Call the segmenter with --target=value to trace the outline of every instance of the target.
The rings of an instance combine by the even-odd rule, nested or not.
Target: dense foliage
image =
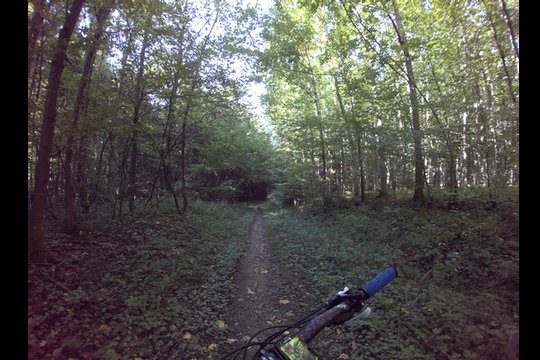
[[[315,346],[324,358],[486,358],[513,359],[517,357],[518,325],[519,60],[519,12],[517,0],[335,0],[276,0],[272,2],[208,0],[79,0],[67,1],[29,0],[28,5],[28,223],[29,277],[28,352],[35,359],[210,359],[237,343],[225,320],[234,305],[231,294],[253,212],[240,202],[270,201],[264,204],[275,261],[295,279],[278,290],[313,307],[344,285],[356,285],[387,265],[398,265],[400,278],[372,302],[376,314],[366,324],[329,330]]]
[[[266,99],[270,118],[277,134],[281,150],[287,155],[287,176],[282,191],[299,199],[333,195],[364,196],[365,189],[378,190],[383,197],[390,191],[415,187],[440,188],[487,187],[493,197],[502,188],[519,182],[518,152],[519,122],[519,51],[515,40],[518,35],[519,13],[516,2],[510,1],[293,1],[278,1],[266,20],[263,35],[267,43],[261,51],[260,65],[268,91]]]
[[[187,210],[189,198],[230,199],[242,198],[249,183],[265,183],[268,190],[272,181],[272,159],[274,150],[268,136],[262,132],[243,96],[249,79],[251,56],[254,40],[248,36],[255,23],[256,15],[253,8],[215,1],[197,2],[148,1],[131,2],[102,1],[88,4],[84,9],[68,50],[68,59],[59,94],[55,136],[50,161],[49,202],[63,202],[65,192],[73,187],[76,207],[66,208],[67,212],[87,212],[90,206],[110,206],[111,216],[123,216],[128,201],[130,213],[155,199],[157,195],[167,192],[178,197],[178,212]],[[51,65],[48,61],[65,9],[62,3],[35,2],[29,2],[29,26],[40,34],[35,40],[29,61],[29,189],[33,188],[38,172],[35,167],[39,154],[44,95],[47,84],[44,77]],[[41,14],[41,23],[33,21]]]

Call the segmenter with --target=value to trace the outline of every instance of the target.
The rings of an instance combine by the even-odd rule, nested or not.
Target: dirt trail
[[[250,228],[249,245],[247,253],[242,261],[236,278],[237,290],[233,296],[232,305],[233,309],[228,323],[231,336],[239,340],[232,349],[244,342],[247,336],[251,337],[258,331],[270,326],[293,322],[303,315],[303,311],[293,299],[295,290],[295,286],[286,272],[279,264],[272,250],[272,242],[265,234],[264,218],[262,212],[255,207],[255,215]]]

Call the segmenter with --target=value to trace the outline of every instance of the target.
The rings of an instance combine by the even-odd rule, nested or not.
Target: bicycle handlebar
[[[398,275],[394,267],[389,267],[367,282],[361,287],[368,293],[366,299],[372,296],[384,287]]]
[[[351,310],[350,304],[344,301],[314,318],[307,324],[303,327],[297,335],[304,343],[308,343],[324,328],[335,321],[341,315]],[[362,287],[365,293],[365,297],[360,300],[363,301],[369,298],[379,291],[394,279],[397,275],[395,268],[389,267],[364,284]]]
[[[332,324],[340,324],[352,317],[354,312],[360,311],[364,306],[363,302],[371,297],[391,282],[397,276],[397,272],[394,267],[389,267],[378,274],[357,290],[350,290],[346,288],[336,294],[322,306],[302,320],[293,325],[283,326],[287,330],[294,328],[300,328],[299,332],[294,336],[284,337],[276,342],[275,339],[284,333],[285,329],[270,336],[261,343],[252,343],[251,341],[246,345],[228,354],[221,359],[223,360],[232,355],[236,354],[235,359],[244,351],[244,358],[248,347],[258,345],[260,348],[255,355],[259,359],[281,359],[283,355],[297,355],[303,352],[282,354],[284,347],[265,350],[265,347],[269,345],[277,346],[278,342],[285,341],[283,344],[292,344],[292,340],[296,339],[300,341],[299,344],[307,344],[324,328]]]
[[[326,311],[320,315],[315,318],[307,324],[299,331],[297,335],[299,339],[303,342],[307,344],[325,327],[330,324],[338,317],[342,314],[350,310],[348,306],[346,308],[337,306]]]

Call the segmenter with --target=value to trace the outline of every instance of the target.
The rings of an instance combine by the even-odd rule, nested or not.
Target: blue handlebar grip
[[[368,292],[368,298],[372,296],[384,287],[398,275],[395,269],[391,267],[389,267],[370,280],[361,287]]]

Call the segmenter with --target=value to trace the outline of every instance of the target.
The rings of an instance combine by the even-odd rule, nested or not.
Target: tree
[[[409,44],[408,44],[405,32],[403,28],[398,5],[396,0],[393,0],[394,13],[395,19],[395,29],[398,39],[400,45],[404,55],[407,74],[411,106],[412,126],[414,134],[415,183],[413,201],[422,203],[424,200],[424,196],[423,192],[424,184],[424,159],[422,153],[422,136],[420,126],[420,117],[419,108],[416,85],[412,63],[412,59],[408,49]]]
[[[73,233],[76,227],[75,204],[75,187],[73,181],[72,166],[74,137],[73,133],[79,121],[83,104],[85,100],[96,55],[105,27],[105,25],[111,9],[110,4],[99,9],[96,15],[96,20],[95,31],[90,41],[89,47],[86,54],[83,70],[78,87],[74,108],[72,120],[68,134],[64,167],[64,187],[65,191],[64,198],[64,232],[69,234]],[[84,187],[80,183],[79,188]],[[80,201],[85,201],[82,197]]]
[[[57,45],[53,57],[48,80],[45,104],[44,108],[38,157],[35,173],[35,184],[32,196],[31,210],[29,222],[29,237],[28,241],[29,251],[29,257],[31,261],[40,262],[46,262],[51,261],[52,257],[48,249],[46,241],[44,237],[44,230],[45,210],[47,198],[47,186],[49,178],[49,158],[51,151],[53,140],[57,111],[56,109],[61,76],[65,66],[68,45],[78,20],[81,11],[84,4],[84,0],[75,0],[72,4],[63,27],[59,32]]]

